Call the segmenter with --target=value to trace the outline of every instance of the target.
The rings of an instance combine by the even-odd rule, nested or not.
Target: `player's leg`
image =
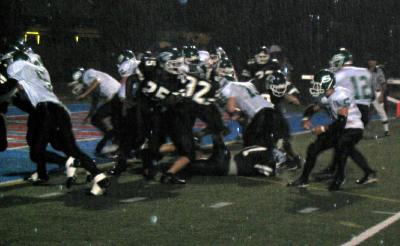
[[[79,165],[85,169],[90,173],[93,178],[93,185],[91,191],[90,191],[92,195],[102,195],[107,187],[109,186],[109,181],[105,174],[100,171],[96,166],[95,161],[91,159],[88,155],[81,151],[76,142],[72,129],[72,125],[69,113],[67,111],[63,106],[56,104],[51,104],[54,109],[54,113],[56,122],[59,129],[62,134],[64,142],[64,152],[69,156],[71,156],[79,160]]]
[[[322,152],[333,147],[334,147],[335,140],[335,136],[332,134],[327,133],[323,133],[318,136],[316,140],[308,146],[307,150],[306,159],[301,176],[296,180],[292,182],[289,183],[288,186],[296,186],[303,187],[307,185],[308,184],[309,176],[315,165],[318,155]]]
[[[381,120],[383,127],[385,135],[389,135],[389,128],[388,117],[386,112],[384,108],[384,103],[382,102],[383,103],[378,102],[378,98],[380,97],[380,93],[382,92],[377,92],[376,94],[376,98],[373,102],[373,105],[381,119]]]
[[[52,116],[51,109],[47,103],[39,103],[36,107],[35,111],[30,114],[28,121],[28,132],[27,136],[28,142],[30,149],[30,159],[37,164],[37,180],[34,175],[30,177],[33,178],[28,180],[39,183],[46,181],[49,179],[46,168],[46,148],[50,138],[51,133],[56,127],[54,119]]]
[[[186,180],[177,176],[177,173],[186,167],[189,163],[195,159],[195,148],[194,139],[192,131],[191,115],[187,109],[186,105],[180,105],[183,107],[176,108],[168,112],[172,118],[169,119],[168,135],[171,139],[177,150],[178,158],[174,162],[170,168],[162,175],[160,182],[165,183],[185,184]]]

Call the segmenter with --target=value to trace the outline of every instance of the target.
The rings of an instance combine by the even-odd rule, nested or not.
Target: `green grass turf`
[[[308,189],[286,188],[287,181],[297,177],[299,172],[285,172],[272,179],[256,177],[192,177],[185,186],[162,185],[156,182],[146,182],[131,169],[112,184],[106,196],[100,197],[92,197],[84,195],[88,185],[77,185],[68,193],[62,185],[65,180],[62,174],[52,175],[50,185],[35,187],[24,185],[0,187],[0,245],[339,245],[392,215],[376,213],[372,211],[396,212],[400,211],[400,198],[399,185],[400,163],[399,150],[400,122],[394,121],[391,125],[391,136],[387,138],[361,141],[359,148],[367,157],[371,166],[378,171],[379,183],[359,187],[353,182],[363,174],[350,160],[347,166],[347,178],[342,191],[331,193],[326,190],[327,183],[313,183]],[[400,222],[398,221],[366,241],[363,245],[399,245]],[[307,146],[314,137],[308,134],[293,137],[293,146],[304,155]],[[328,152],[319,158],[315,171],[328,164],[332,154]],[[149,199],[132,203],[123,203],[119,200],[145,196]],[[219,202],[231,202],[231,205],[216,209],[209,206]],[[298,211],[308,207],[319,208],[315,212],[303,214]],[[59,196],[41,198],[37,196],[55,192],[62,192]],[[381,131],[380,123],[372,123],[371,131]]]

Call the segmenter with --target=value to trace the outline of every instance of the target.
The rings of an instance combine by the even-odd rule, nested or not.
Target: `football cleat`
[[[308,181],[305,180],[301,178],[298,178],[297,180],[290,182],[286,185],[289,187],[292,187],[305,188],[309,185]]]
[[[34,185],[41,185],[47,183],[49,179],[49,176],[47,174],[42,177],[36,172],[31,175],[25,178],[24,177],[24,181],[28,182]]]
[[[108,177],[103,173],[100,173],[93,178],[93,185],[90,191],[90,194],[95,196],[99,196],[104,194],[107,187],[108,188],[110,185],[110,181]]]
[[[164,184],[186,184],[186,180],[182,178],[177,177],[175,174],[167,172],[162,175],[160,179],[160,182]]]
[[[376,172],[374,171],[364,175],[365,176],[360,179],[357,179],[356,182],[356,184],[358,184],[362,185],[372,183],[376,183],[378,180],[376,176]]]
[[[344,180],[336,179],[330,184],[330,185],[328,189],[330,191],[336,191],[340,190],[341,185],[345,183],[345,181]]]

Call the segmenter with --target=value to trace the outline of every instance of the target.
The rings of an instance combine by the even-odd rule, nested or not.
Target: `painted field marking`
[[[339,221],[339,224],[345,226],[355,228],[362,228],[362,226],[352,222],[346,221]]]
[[[48,193],[36,196],[38,198],[46,198],[59,196],[64,194],[61,192],[51,192],[53,193]]]
[[[393,215],[397,213],[394,212],[380,211],[372,211],[372,213],[378,214]]]
[[[308,207],[303,209],[302,209],[298,211],[298,213],[302,213],[306,214],[314,212],[318,210],[319,210],[319,208],[313,207]]]
[[[234,203],[228,202],[220,202],[216,203],[208,207],[216,209],[231,205]]]
[[[132,198],[131,198],[120,200],[120,202],[125,203],[132,203],[145,200],[148,198],[146,197],[134,197]]]
[[[397,221],[400,220],[400,211],[392,216],[381,222],[363,232],[357,236],[352,238],[351,240],[341,245],[344,246],[353,246],[361,244],[363,242],[369,238],[373,236],[379,232]]]

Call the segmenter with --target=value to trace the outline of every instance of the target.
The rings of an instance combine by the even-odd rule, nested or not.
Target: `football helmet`
[[[255,57],[254,55],[257,64],[265,64],[269,61],[270,57],[268,48],[265,46],[263,46],[259,48],[257,54],[256,52]]]
[[[221,77],[234,77],[234,67],[230,59],[226,58],[223,58],[219,61],[218,66],[216,70],[217,75]]]
[[[128,60],[132,59],[136,59],[136,57],[133,51],[129,50],[124,50],[118,57],[118,64],[120,64],[125,61]]]
[[[285,94],[287,90],[287,85],[285,76],[282,72],[278,71],[274,71],[274,72],[266,77],[266,80],[268,88],[270,89],[273,95],[279,97],[283,97]]]
[[[168,51],[160,53],[158,59],[162,68],[169,73],[174,74],[178,74],[182,73],[184,64],[184,60],[183,59],[182,54],[177,48],[173,48]]]
[[[338,52],[334,55],[332,57],[329,62],[331,69],[334,71],[339,69],[345,65],[353,64],[352,63],[352,54],[345,48],[340,48]]]
[[[335,78],[334,73],[326,69],[323,69],[319,71],[314,75],[314,79],[311,82],[311,87],[309,90],[310,94],[315,97],[320,97],[318,96],[322,95],[328,90],[334,87],[335,83]]]
[[[196,46],[184,46],[183,48],[184,62],[187,64],[197,63],[200,61],[199,52]]]
[[[81,67],[75,70],[72,75],[73,81],[67,84],[69,88],[70,86],[72,94],[77,95],[78,95],[82,94],[86,87],[82,80],[83,74],[85,71],[85,69]]]
[[[85,71],[86,70],[82,67],[77,68],[73,73],[72,76],[73,81],[81,81],[84,73]]]

